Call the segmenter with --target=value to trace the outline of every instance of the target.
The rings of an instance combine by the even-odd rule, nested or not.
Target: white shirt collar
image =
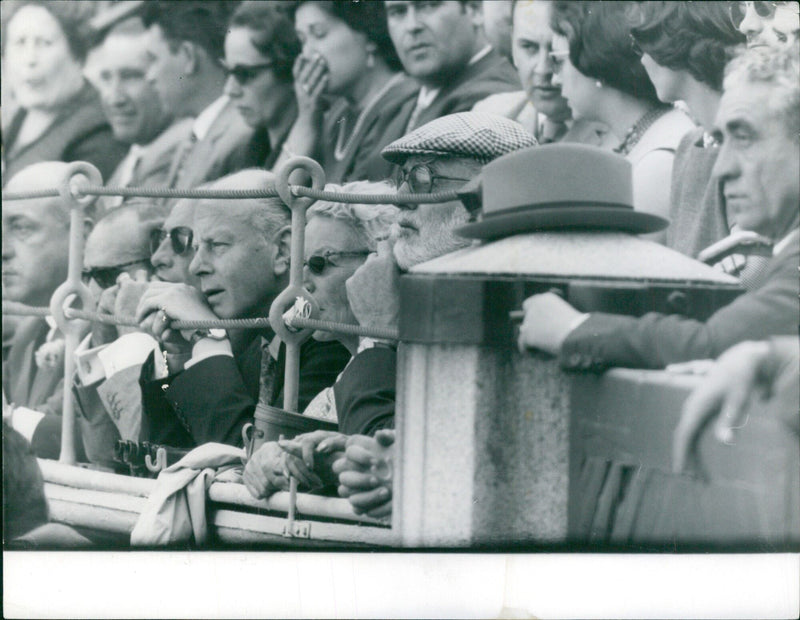
[[[487,44],[470,59],[468,65],[472,65],[476,63],[491,52],[492,48],[491,44]]]
[[[203,140],[207,135],[210,128],[229,101],[228,97],[223,95],[202,111],[196,118],[192,127],[193,133],[197,140]]]
[[[796,239],[800,236],[800,228],[795,228],[783,238],[777,242],[773,246],[773,256],[777,255],[785,248]]]

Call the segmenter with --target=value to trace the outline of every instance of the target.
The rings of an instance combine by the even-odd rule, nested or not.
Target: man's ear
[[[291,226],[287,225],[282,228],[273,236],[272,241],[274,250],[273,259],[273,270],[276,277],[279,277],[289,272],[291,253]]]
[[[179,45],[178,51],[183,63],[183,72],[187,75],[191,75],[195,73],[197,69],[199,60],[197,56],[198,52],[194,44],[189,41],[181,41]]]

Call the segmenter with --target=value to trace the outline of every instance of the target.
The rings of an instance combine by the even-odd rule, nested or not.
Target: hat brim
[[[494,239],[529,232],[564,229],[593,229],[622,231],[637,234],[657,232],[667,227],[669,222],[659,216],[622,207],[604,206],[586,206],[562,207],[541,208],[491,216],[481,221],[468,224],[456,229],[456,233],[466,238],[483,239]]]

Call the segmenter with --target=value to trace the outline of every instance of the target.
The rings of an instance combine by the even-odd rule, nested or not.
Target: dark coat
[[[18,172],[29,165],[45,161],[86,161],[97,167],[104,180],[108,179],[129,149],[129,145],[116,140],[103,112],[98,94],[90,84],[86,83],[76,96],[63,105],[53,123],[39,138],[24,146],[15,149],[15,143],[27,112],[24,108],[17,110],[3,136],[3,145],[5,165],[3,185]]]
[[[712,315],[705,323],[677,315],[647,314],[640,318],[602,313],[593,313],[567,337],[563,345],[560,358],[562,366],[568,369],[584,369],[601,370],[608,367],[662,368],[669,364],[696,359],[715,358],[732,346],[745,340],[760,340],[776,335],[797,335],[800,316],[800,279],[798,275],[798,264],[800,260],[800,241],[796,239],[769,261],[763,279],[758,287],[738,298]]]

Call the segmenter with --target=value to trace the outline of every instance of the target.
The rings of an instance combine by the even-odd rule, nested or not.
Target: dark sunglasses
[[[303,264],[309,267],[310,272],[316,275],[322,275],[329,264],[335,266],[337,264],[330,260],[332,256],[347,257],[352,257],[365,256],[369,254],[370,250],[363,250],[361,251],[343,252],[328,251],[321,255],[311,255]]]
[[[224,59],[219,61],[228,77],[233,77],[242,87],[260,75],[265,70],[274,66],[274,62],[268,62],[250,65],[240,65],[228,66]]]
[[[82,269],[82,280],[87,285],[93,279],[103,289],[107,289],[115,285],[119,275],[125,271],[125,268],[136,264],[149,265],[149,258],[142,258],[125,263],[113,266],[86,268]]]
[[[741,24],[744,20],[746,15],[748,2],[742,1],[734,1],[729,3],[729,11],[731,19],[735,27],[739,28]],[[777,5],[785,4],[785,2],[767,1],[753,1],[752,4],[754,10],[759,17],[767,19],[772,18],[775,13]]]
[[[176,255],[182,256],[191,249],[193,240],[193,232],[189,227],[179,226],[167,231],[164,229],[155,229],[150,234],[150,249],[151,255],[157,251],[165,239],[169,236],[172,250]]]
[[[431,193],[436,181],[440,180],[444,180],[466,182],[471,179],[454,177],[450,177],[434,173],[428,164],[417,164],[409,169],[397,168],[394,174],[393,181],[395,186],[398,190],[406,183],[411,193],[423,194]]]

